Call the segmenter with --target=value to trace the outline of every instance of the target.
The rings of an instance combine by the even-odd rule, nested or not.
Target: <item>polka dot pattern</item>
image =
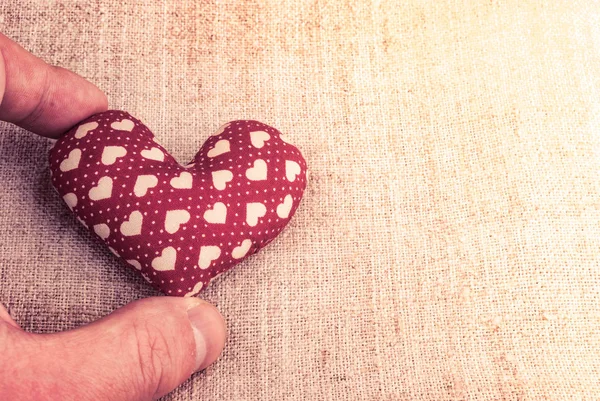
[[[284,228],[296,211],[306,186],[306,163],[299,150],[274,128],[256,121],[244,120],[229,122],[207,140],[189,164],[182,166],[159,144],[146,126],[126,112],[112,110],[95,115],[76,126],[59,139],[50,152],[50,165],[53,185],[81,223],[93,232],[130,268],[138,272],[154,286],[169,296],[193,296],[205,288],[212,278],[229,269],[271,242]]]

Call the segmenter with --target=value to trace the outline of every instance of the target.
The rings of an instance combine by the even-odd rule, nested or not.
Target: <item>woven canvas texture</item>
[[[304,152],[311,173],[303,202],[289,227],[268,247],[210,285],[201,297],[217,305],[227,320],[230,338],[221,359],[203,373],[196,375],[164,400],[600,400],[600,4],[596,1],[332,1],[37,1],[5,0],[0,3],[0,30],[46,61],[74,70],[107,92],[111,107],[127,111],[147,124],[176,159],[185,164],[213,131],[231,119],[258,119],[281,130]],[[133,300],[158,294],[140,278],[123,268],[110,252],[75,220],[51,186],[46,155],[51,142],[6,124],[0,124],[0,300],[24,328],[41,333],[68,329],[96,320]]]

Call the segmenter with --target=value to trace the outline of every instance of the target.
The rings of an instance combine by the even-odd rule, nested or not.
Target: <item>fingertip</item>
[[[199,371],[204,369],[216,361],[222,352],[224,348],[226,340],[226,324],[223,317],[216,307],[209,303],[200,301],[188,310],[188,317],[192,326],[193,331],[196,344],[196,364],[195,371]]]
[[[38,134],[52,138],[58,138],[76,124],[95,114],[108,110],[108,97],[99,87],[77,74],[61,67],[50,66],[51,72],[48,79],[50,82],[45,99],[39,107],[41,111],[37,117],[29,121],[29,127],[24,127]]]
[[[90,86],[90,90],[92,93],[93,100],[92,103],[94,106],[94,114],[106,111],[108,110],[108,98],[104,91],[101,90],[97,85],[90,82],[84,79]]]
[[[10,325],[18,329],[20,329],[20,327],[14,320],[6,308],[1,304],[0,305],[0,321],[3,321]]]

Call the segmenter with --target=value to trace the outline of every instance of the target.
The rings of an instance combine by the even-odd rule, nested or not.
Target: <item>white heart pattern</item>
[[[258,219],[265,216],[267,210],[264,204],[256,202],[252,203],[248,203],[247,205],[246,218],[246,222],[249,226],[253,227],[258,224]]]
[[[73,210],[73,209],[77,204],[78,203],[77,196],[73,193],[69,193],[65,195],[64,194],[63,199],[69,208],[69,209]]]
[[[191,189],[193,184],[193,178],[191,173],[184,171],[178,176],[180,177],[175,177],[170,180],[170,184],[173,188],[178,189]]]
[[[198,294],[201,290],[203,286],[203,282],[201,281],[194,285],[193,289],[184,295],[184,297],[190,297]]]
[[[109,177],[105,176],[100,178],[96,187],[92,187],[89,191],[89,198],[94,201],[96,201],[110,198],[112,194],[113,180]]]
[[[231,125],[231,121],[220,126],[217,130],[212,136],[218,136],[224,133],[227,128]]]
[[[177,256],[177,252],[175,248],[170,246],[163,249],[161,255],[153,259],[151,264],[154,269],[158,271],[166,271],[175,270],[175,265]]]
[[[225,204],[221,202],[214,203],[213,209],[206,210],[203,216],[205,220],[209,223],[214,224],[225,224],[226,221],[227,209]]]
[[[286,177],[290,182],[294,182],[295,180],[297,175],[301,173],[301,169],[299,164],[298,163],[294,161],[286,160],[285,166],[286,170]]]
[[[136,259],[132,259],[130,260],[126,260],[127,263],[131,265],[137,270],[141,270],[142,268],[142,267],[139,261],[135,260]]]
[[[224,139],[222,139],[217,142],[213,148],[208,151],[207,155],[209,158],[213,158],[219,156],[228,152],[230,152],[230,144],[228,140]]]
[[[146,195],[148,189],[156,187],[158,183],[158,178],[153,175],[139,175],[136,180],[133,191],[136,197],[142,197]]]
[[[100,238],[104,240],[109,237],[110,233],[110,229],[108,225],[101,223],[103,224],[98,224],[93,226],[94,231]]]
[[[264,146],[265,142],[269,140],[270,136],[267,132],[263,131],[254,131],[250,133],[251,142],[253,146],[260,149]]]
[[[78,127],[74,135],[75,139],[81,139],[85,137],[88,133],[96,129],[99,125],[97,122],[88,122],[90,123],[83,124]]]
[[[133,211],[130,215],[128,220],[123,222],[120,227],[121,234],[125,236],[131,236],[140,235],[142,230],[143,217],[140,211]]]
[[[288,218],[293,205],[293,199],[291,195],[286,195],[286,196],[283,203],[278,205],[276,209],[276,212],[279,218]]]
[[[242,241],[241,245],[238,246],[234,248],[231,254],[234,259],[240,259],[246,256],[252,245],[252,241],[250,239],[246,239]]]
[[[106,146],[103,151],[102,155],[101,160],[104,165],[111,165],[116,162],[117,158],[125,156],[127,152],[125,148],[121,146]]]
[[[190,219],[190,213],[186,210],[171,210],[167,211],[165,221],[165,229],[168,233],[173,234],[179,230],[181,225],[187,223]]]
[[[223,190],[226,188],[226,184],[232,180],[233,178],[233,174],[228,170],[218,170],[220,171],[216,171],[212,172],[212,174],[213,186],[218,190]]]
[[[124,119],[121,121],[112,122],[111,127],[112,128],[116,130],[125,131],[131,132],[135,126],[134,122],[128,119]]]
[[[61,162],[59,168],[63,172],[67,172],[76,169],[79,165],[82,153],[81,150],[76,148],[71,151],[66,159]]]
[[[267,165],[265,161],[261,159],[258,159],[254,161],[253,167],[246,170],[246,176],[249,180],[256,181],[267,180]]]
[[[198,264],[201,269],[206,269],[210,266],[213,261],[219,258],[221,254],[221,249],[217,246],[202,246],[200,249],[199,259]]]
[[[140,153],[144,158],[152,160],[160,161],[160,162],[164,161],[164,153],[158,148],[154,147],[148,150],[144,150]]]

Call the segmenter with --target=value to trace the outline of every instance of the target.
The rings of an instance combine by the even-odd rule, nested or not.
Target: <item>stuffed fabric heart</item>
[[[283,229],[296,211],[306,186],[306,163],[298,149],[289,143],[276,129],[256,121],[236,121],[228,123],[206,141],[190,164],[183,167],[159,144],[146,126],[126,112],[108,111],[91,117],[73,128],[57,141],[50,153],[50,166],[53,184],[68,206],[82,223],[104,241],[112,252],[142,274],[148,281],[167,295],[192,296],[204,288],[212,278],[232,267],[271,242]]]

